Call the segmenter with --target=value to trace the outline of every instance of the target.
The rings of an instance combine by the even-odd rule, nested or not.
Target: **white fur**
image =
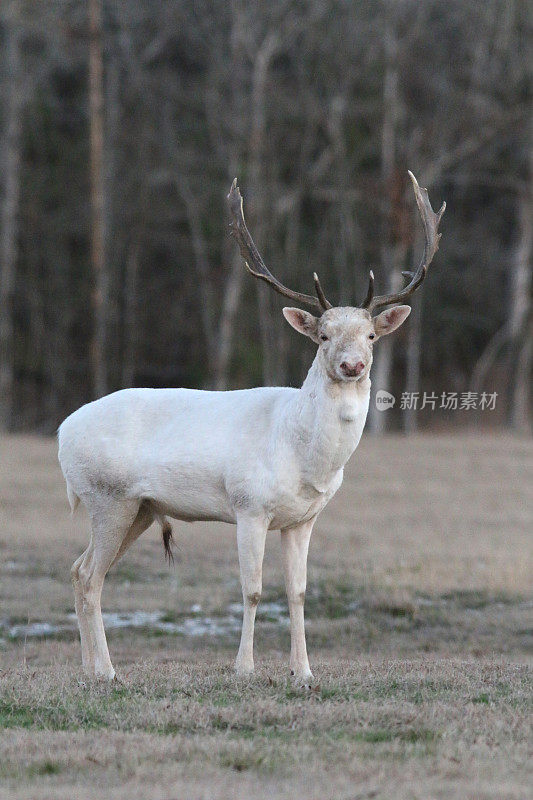
[[[79,498],[88,510],[93,532],[87,551],[73,564],[72,573],[84,668],[89,674],[111,678],[115,675],[109,656],[100,608],[101,591],[106,572],[153,521],[168,516],[182,520],[218,520],[236,524],[244,607],[243,627],[236,667],[241,675],[253,671],[253,633],[255,614],[262,587],[262,563],[267,530],[281,530],[284,570],[291,620],[291,669],[300,680],[312,677],[306,651],[303,609],[309,540],[315,519],[342,483],[344,466],[360,440],[368,409],[372,355],[368,335],[376,329],[367,312],[356,309],[331,309],[319,320],[305,318],[313,331],[302,330],[321,345],[302,388],[263,388],[226,392],[179,389],[125,389],[85,405],[66,419],[59,429],[59,458],[73,510]],[[344,379],[337,363],[341,358],[364,359],[365,370],[357,379]],[[320,339],[320,331],[328,329],[328,345]]]

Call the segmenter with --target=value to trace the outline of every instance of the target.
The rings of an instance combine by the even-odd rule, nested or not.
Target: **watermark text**
[[[497,392],[444,392],[438,393],[425,391],[423,392],[402,392],[399,404],[399,410],[422,410],[469,411],[473,410],[490,411],[495,411],[498,394]],[[394,395],[384,390],[377,390],[375,400],[376,406],[378,410],[384,411],[394,407],[396,400]]]

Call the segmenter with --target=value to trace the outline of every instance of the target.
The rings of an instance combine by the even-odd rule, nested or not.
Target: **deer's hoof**
[[[236,675],[239,677],[248,677],[254,674],[254,663],[236,663],[235,668]]]
[[[107,682],[111,682],[118,681],[118,678],[116,676],[115,670],[112,668],[110,669],[104,669],[98,670],[100,669],[95,670],[94,676],[98,681]]]
[[[299,670],[291,669],[291,679],[294,684],[300,686],[304,688],[310,689],[315,683],[314,677],[312,673],[309,669]]]

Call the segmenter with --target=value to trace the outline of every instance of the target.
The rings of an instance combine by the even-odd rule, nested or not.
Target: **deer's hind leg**
[[[78,621],[80,636],[82,655],[82,662],[84,671],[90,675],[94,675],[94,660],[90,644],[90,638],[88,625],[83,608],[83,594],[79,574],[80,566],[91,557],[92,549],[92,536],[88,547],[74,562],[71,568],[71,579],[74,591],[75,605],[75,610]]]
[[[76,610],[80,632],[84,670],[91,676],[111,679],[116,675],[109,656],[101,612],[101,595],[104,579],[110,567],[150,523],[151,520],[145,510],[141,515],[139,501],[121,500],[108,497],[87,503],[92,526],[91,541],[86,551],[74,562],[71,572],[74,589]]]
[[[237,520],[237,532],[238,550],[244,607],[240,646],[236,661],[236,670],[239,675],[248,675],[254,672],[253,646],[255,617],[262,590],[262,568],[268,524],[265,519],[249,518],[244,517]]]
[[[134,521],[122,542],[118,551],[113,561],[111,566],[114,566],[142,533],[151,525],[155,518],[152,509],[148,502],[143,502],[140,507]]]

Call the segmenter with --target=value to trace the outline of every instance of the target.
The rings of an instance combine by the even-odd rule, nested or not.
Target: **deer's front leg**
[[[257,606],[261,597],[262,585],[262,568],[267,530],[267,520],[251,518],[237,519],[237,539],[244,608],[241,640],[236,662],[236,670],[239,675],[246,675],[252,673],[254,669],[253,650],[254,625]]]
[[[291,628],[291,649],[290,664],[291,672],[297,680],[306,680],[313,677],[310,668],[307,654],[304,621],[304,606],[307,576],[307,559],[310,537],[316,517],[295,527],[281,532],[282,553],[286,588],[289,608]]]

